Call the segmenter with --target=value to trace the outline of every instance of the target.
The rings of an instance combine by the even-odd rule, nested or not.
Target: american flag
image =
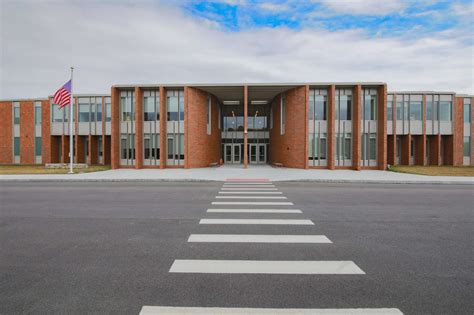
[[[53,103],[59,105],[59,108],[63,108],[65,106],[70,104],[71,92],[71,80],[70,80],[64,84],[60,89],[56,91],[53,97]]]

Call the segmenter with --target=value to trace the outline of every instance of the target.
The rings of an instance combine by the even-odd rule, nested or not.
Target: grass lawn
[[[474,176],[474,167],[470,166],[410,166],[398,165],[396,166],[391,166],[390,171],[405,173],[409,173],[422,175],[437,176]]]
[[[0,165],[0,175],[26,174],[66,174],[69,172],[69,168],[55,168],[47,169],[42,165]],[[102,171],[110,169],[110,166],[97,165],[95,166],[90,166],[87,168],[80,168],[74,169],[74,173],[84,173]]]

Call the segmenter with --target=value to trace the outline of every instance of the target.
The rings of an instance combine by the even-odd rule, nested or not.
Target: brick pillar
[[[425,165],[426,147],[426,135],[416,135],[418,136],[413,136],[415,139],[415,146],[416,150],[414,158],[414,164],[417,165]]]
[[[75,139],[76,139],[75,146],[75,163],[86,163],[85,158],[85,152],[84,148],[85,142],[85,138],[89,136],[76,136]]]
[[[61,137],[61,149],[62,155],[60,159],[60,162],[63,163],[69,163],[69,136],[63,135]]]
[[[106,114],[105,97],[102,97],[102,136],[101,134],[102,140],[102,150],[103,154],[102,159],[103,160],[102,164],[105,165],[107,164],[107,155],[108,157],[110,151],[107,151],[106,148],[106,137],[107,139],[106,132]]]
[[[167,126],[167,121],[166,98],[166,92],[165,88],[161,86],[159,89],[160,93],[160,169],[162,169],[166,167],[167,156],[166,149]]]
[[[244,86],[244,168],[248,167],[248,117],[248,86]]]
[[[330,85],[328,88],[328,100],[327,129],[327,163],[328,169],[335,170],[335,103],[335,85]]]
[[[143,168],[143,114],[142,99],[143,101],[142,93],[142,89],[138,87],[135,87],[135,142],[136,156],[135,169],[139,169]]]
[[[41,126],[42,140],[42,163],[44,164],[52,162],[52,141],[53,139],[51,135],[51,112],[50,114],[51,107],[49,99],[41,101],[41,105],[42,111],[41,109],[42,122]]]
[[[409,134],[407,135],[405,135],[401,136],[401,151],[400,164],[403,165],[409,165],[410,163],[411,149],[411,135]]]
[[[89,165],[97,165],[98,163],[98,140],[100,136],[94,136],[90,135],[89,138]]]
[[[392,135],[387,135],[387,163],[390,165],[395,165],[396,157],[396,145],[395,147],[396,141],[396,136]]]
[[[383,170],[387,169],[387,105],[387,85],[385,84],[378,88],[378,112],[377,131],[378,135],[377,140],[378,141],[377,148],[378,150],[377,155],[378,159],[377,163],[378,165],[378,169]]]
[[[436,166],[441,164],[441,156],[440,158],[441,152],[441,138],[440,134],[438,134],[430,137],[430,165],[436,165]]]
[[[352,131],[353,139],[353,153],[352,155],[353,159],[352,161],[353,169],[357,170],[361,169],[361,128],[361,101],[362,89],[361,85],[356,85],[353,90],[353,118],[352,122],[353,126],[353,133]]]
[[[463,149],[464,127],[464,119],[463,114],[464,108],[464,98],[460,97],[455,97],[454,107],[453,124],[453,148],[451,149],[453,153],[453,166],[463,166]]]
[[[112,169],[117,169],[120,165],[120,93],[117,87],[112,87],[111,92],[111,151],[110,149],[111,157],[111,165]]]
[[[309,85],[306,85],[305,88],[305,148],[304,165],[304,169],[308,169],[309,148],[309,97]]]

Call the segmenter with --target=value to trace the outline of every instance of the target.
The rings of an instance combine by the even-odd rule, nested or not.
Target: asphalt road
[[[474,310],[474,261],[473,252],[474,195],[472,186],[323,184],[309,183],[276,183],[276,187],[294,204],[293,208],[302,210],[303,214],[250,214],[206,213],[223,183],[3,183],[0,187],[0,314],[39,313],[57,314],[62,313],[137,314],[144,305],[293,308],[397,308],[406,314],[472,314]],[[334,275],[216,274],[169,273],[175,259],[278,260],[351,260],[364,271],[366,275]],[[187,239],[191,233],[254,234],[323,234],[331,240],[333,244],[302,244],[188,243]],[[311,219],[315,225],[302,226],[224,225],[199,225],[200,218],[272,218]]]

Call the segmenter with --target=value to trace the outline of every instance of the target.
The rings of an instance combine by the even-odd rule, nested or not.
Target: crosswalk
[[[220,231],[227,226],[268,225],[310,226],[314,226],[314,222],[309,219],[301,218],[303,211],[299,209],[293,209],[293,202],[287,200],[273,183],[265,179],[230,179],[225,182],[215,198],[211,203],[212,207],[206,210],[206,215],[223,214],[228,217],[208,218],[201,218],[198,225],[218,225]],[[366,274],[355,262],[348,260],[292,260],[288,260],[254,260],[250,259],[240,260],[205,259],[175,259],[168,272],[172,274],[245,274],[276,275],[280,274],[289,275],[350,275],[358,278]],[[244,308],[191,307],[152,306],[143,306],[140,315],[165,314],[314,314],[402,314],[401,310],[394,308],[294,309]],[[308,244],[308,246],[332,245],[333,243],[326,235],[308,234],[204,234],[195,233],[189,236],[187,243],[230,243],[248,243],[271,244]],[[274,214],[288,214],[290,218],[280,219],[270,218]],[[264,218],[241,217],[247,215],[261,214]]]

